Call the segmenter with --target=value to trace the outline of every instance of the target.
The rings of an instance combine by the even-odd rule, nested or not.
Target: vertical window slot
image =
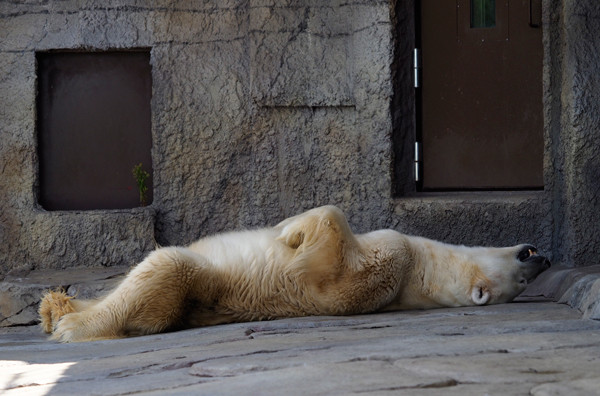
[[[470,8],[471,12],[470,17],[470,28],[492,28],[496,26],[496,9],[495,0],[470,0]]]

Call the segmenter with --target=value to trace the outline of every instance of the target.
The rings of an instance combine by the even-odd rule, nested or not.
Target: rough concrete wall
[[[84,3],[73,0],[57,2],[0,3],[0,276],[17,267],[58,268],[80,265],[130,265],[154,247],[154,237],[161,244],[182,244],[213,232],[272,224],[285,217],[317,205],[336,204],[345,210],[354,229],[360,232],[385,226],[454,243],[504,245],[528,240],[546,250],[570,250],[580,239],[587,242],[561,258],[564,264],[579,264],[585,249],[596,248],[599,231],[590,219],[597,208],[595,152],[588,144],[598,145],[598,104],[590,98],[598,88],[597,59],[586,59],[584,55],[598,53],[597,4],[592,0],[559,2],[545,1],[545,54],[559,51],[566,66],[546,54],[544,96],[546,123],[545,192],[417,195],[412,186],[399,188],[393,183],[410,183],[410,172],[399,175],[393,161],[406,161],[414,131],[411,107],[391,108],[410,101],[410,90],[393,78],[409,79],[412,23],[404,13],[411,11],[413,2],[358,0],[353,2],[308,0],[292,1],[263,0],[186,2],[182,1],[91,1]],[[150,47],[153,85],[152,112],[154,202],[150,208],[119,211],[47,212],[37,206],[37,161],[35,131],[35,52],[56,49],[102,50]],[[561,18],[565,12],[564,24],[554,26],[553,14]],[[566,149],[564,156],[557,157],[556,149]],[[562,54],[563,40],[570,41]]]
[[[51,25],[48,16],[41,10],[24,15],[14,14],[5,9],[8,5],[2,2],[0,25],[0,93],[0,247],[0,275],[14,268],[64,268],[76,264],[93,265],[131,264],[130,255],[140,255],[153,248],[153,222],[154,210],[150,208],[127,211],[97,212],[47,212],[40,209],[36,202],[37,160],[35,126],[35,106],[36,86],[34,49],[55,47],[52,36],[43,30]],[[68,35],[60,38],[68,43]],[[124,256],[123,251],[131,252]]]
[[[508,246],[523,243],[532,243],[551,256],[552,220],[549,214],[549,204],[544,193],[532,192],[528,193],[522,192],[513,193],[504,192],[502,193],[464,193],[431,195],[420,198],[398,199],[395,206],[394,217],[391,222],[394,228],[407,233],[421,235],[451,243],[474,245]]]
[[[388,2],[359,1],[354,3],[310,1],[293,2],[251,1],[229,9],[204,15],[203,25],[220,27],[218,36],[206,29],[164,44],[153,44],[153,67],[157,77],[153,107],[155,123],[155,205],[159,210],[157,221],[157,239],[164,244],[187,243],[202,235],[218,231],[272,224],[287,216],[317,205],[335,203],[362,215],[367,229],[373,212],[385,212],[390,189],[389,100],[391,93],[389,65],[392,56]],[[358,209],[369,208],[370,214]]]
[[[594,0],[579,1],[571,0],[564,0],[554,18],[561,30],[561,39],[553,44],[558,47],[554,51],[560,58],[560,63],[556,63],[556,84],[560,84],[560,96],[555,97],[555,157],[557,173],[555,191],[555,214],[560,227],[556,232],[555,248],[561,261],[571,263],[576,266],[597,264],[597,254],[600,250],[599,240],[600,232],[600,101],[597,96],[600,91],[600,10],[600,3]]]
[[[74,265],[131,264],[152,248],[154,236],[161,244],[181,244],[218,231],[272,224],[285,217],[314,206],[335,202],[349,212],[360,230],[385,225],[391,189],[390,102],[391,93],[390,67],[393,54],[388,1],[325,2],[308,0],[284,2],[266,0],[194,2],[174,1],[150,2],[126,0],[118,2],[37,2],[0,4],[1,137],[0,142],[0,203],[2,254],[0,260],[0,274],[19,267],[57,268]],[[138,48],[151,48],[153,91],[152,105],[154,196],[152,208],[116,211],[70,212],[46,212],[37,205],[37,160],[35,130],[35,97],[36,91],[35,52],[56,49],[95,50]]]

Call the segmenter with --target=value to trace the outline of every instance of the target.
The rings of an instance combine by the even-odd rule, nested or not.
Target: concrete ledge
[[[45,290],[62,288],[66,290],[69,295],[76,295],[82,298],[94,298],[115,286],[129,268],[125,266],[117,267],[82,267],[59,270],[15,270],[10,272],[0,284],[0,327],[31,325],[39,323],[37,311],[40,299]]]
[[[520,297],[527,297],[544,296],[560,303],[564,303],[582,312],[584,318],[600,320],[600,265],[586,267],[572,268],[557,267],[549,270],[540,275],[528,288]]]

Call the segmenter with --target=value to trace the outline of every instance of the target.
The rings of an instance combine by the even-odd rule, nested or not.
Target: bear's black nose
[[[545,270],[551,267],[551,262],[546,258],[545,257],[543,264],[544,270]]]

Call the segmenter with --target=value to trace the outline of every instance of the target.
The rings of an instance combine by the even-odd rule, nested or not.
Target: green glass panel
[[[488,28],[495,27],[496,23],[495,0],[471,0],[471,28]]]

